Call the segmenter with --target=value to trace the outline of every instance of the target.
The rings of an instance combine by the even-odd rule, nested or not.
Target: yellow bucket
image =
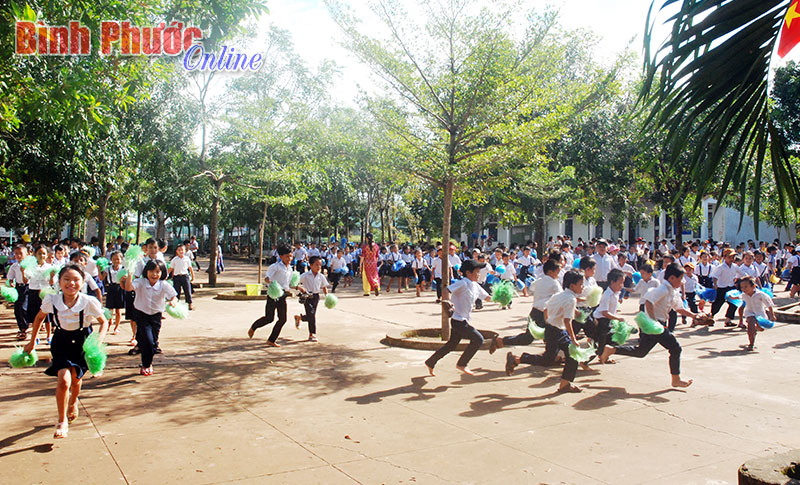
[[[262,286],[261,284],[246,284],[246,295],[249,296],[258,296],[261,294]]]
[[[779,284],[781,280],[780,279],[778,276],[773,274],[770,278],[771,283],[774,284]]]

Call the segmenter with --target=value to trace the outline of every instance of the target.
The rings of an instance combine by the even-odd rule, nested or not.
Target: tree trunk
[[[680,249],[682,247],[683,229],[683,210],[682,201],[676,205],[674,209],[675,219],[675,242],[676,248]]]
[[[137,220],[136,231],[135,240],[137,245],[140,244],[140,239],[141,221],[142,215],[141,208],[139,204],[139,200],[137,195]]]
[[[534,241],[536,242],[538,250],[537,253],[537,258],[541,258],[543,254],[542,249],[544,246],[544,212],[536,212],[534,218]]]
[[[267,214],[268,204],[265,200],[262,215],[262,217],[259,228],[259,235],[258,266],[258,276],[256,281],[259,282],[262,280],[263,251],[264,249],[264,236]]]
[[[106,226],[108,202],[110,198],[110,191],[107,186],[106,189],[99,199],[98,204],[98,215],[97,219],[99,244],[102,251],[105,251],[106,243]]]
[[[218,254],[217,250],[218,244],[218,226],[221,186],[221,182],[217,179],[214,183],[214,195],[209,232],[209,245],[210,253],[208,272],[208,276],[209,286],[216,287],[217,277],[216,269]]]
[[[442,237],[442,300],[449,300],[449,291],[446,289],[449,284],[449,251],[452,210],[452,205],[454,190],[454,180],[451,178],[446,181],[444,189],[444,197]],[[449,340],[450,336],[450,319],[444,303],[442,303],[441,326],[441,336],[444,341]]]

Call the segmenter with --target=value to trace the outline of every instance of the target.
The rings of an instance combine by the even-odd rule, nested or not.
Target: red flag
[[[800,41],[800,0],[793,0],[787,12],[781,31],[780,40],[778,48],[778,55],[782,58],[792,50]]]

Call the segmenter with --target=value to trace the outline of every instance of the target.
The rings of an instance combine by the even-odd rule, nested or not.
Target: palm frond
[[[699,202],[702,196],[711,193],[719,173],[724,175],[715,190],[717,200],[722,200],[729,191],[738,191],[742,218],[748,198],[758,235],[761,185],[759,175],[762,169],[773,169],[782,208],[787,202],[796,208],[800,200],[800,179],[790,164],[785,144],[770,116],[768,77],[774,49],[790,0],[663,0],[658,12],[653,1],[648,17],[644,40],[645,50],[644,81],[640,98],[643,110],[647,113],[644,132],[666,131],[669,162],[674,163],[688,156],[687,174],[694,183]],[[653,53],[650,47],[659,13],[675,9],[680,8],[664,22],[671,25],[671,36]],[[764,164],[768,152],[772,162]]]

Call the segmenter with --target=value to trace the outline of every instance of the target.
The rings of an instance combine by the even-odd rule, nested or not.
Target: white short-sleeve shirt
[[[151,285],[147,278],[140,278],[133,281],[132,285],[135,292],[134,307],[143,313],[149,315],[164,312],[166,300],[170,300],[177,295],[173,286],[169,284],[164,280],[158,280],[155,285]]]
[[[189,268],[191,268],[191,259],[185,255],[181,258],[177,256],[173,257],[170,263],[170,268],[173,269],[173,275],[189,275]]]
[[[568,288],[558,293],[549,299],[546,305],[547,317],[547,323],[561,329],[565,329],[564,319],[574,319],[577,302],[577,295]]]
[[[654,315],[656,319],[661,322],[667,322],[670,310],[678,310],[683,308],[681,297],[681,292],[674,288],[668,282],[650,290],[644,295],[644,302],[648,301],[652,303],[654,308]]]
[[[544,312],[547,302],[556,294],[563,291],[560,283],[555,279],[545,274],[543,277],[536,279],[532,286],[533,296],[533,307]]]
[[[735,278],[737,277],[738,267],[734,264],[729,266],[724,262],[712,270],[711,277],[716,279],[717,287],[733,287]]]
[[[323,287],[328,287],[328,280],[320,271],[315,275],[310,270],[303,273],[300,277],[300,283],[306,291],[312,294],[317,294],[321,292]]]
[[[619,293],[612,291],[610,287],[609,287],[604,290],[599,304],[596,308],[593,314],[594,318],[598,319],[601,318],[606,318],[603,314],[603,312],[607,312],[611,314],[615,314],[619,305]]]
[[[43,313],[50,314],[54,313],[54,307],[58,313],[57,320],[62,330],[71,331],[80,329],[80,312],[84,311],[84,321],[83,326],[87,327],[91,326],[91,322],[103,316],[103,311],[102,306],[98,300],[79,292],[77,301],[71,308],[66,306],[63,299],[64,294],[47,295],[42,302],[41,309]]]
[[[470,317],[474,304],[477,299],[484,300],[489,294],[477,283],[472,281],[467,278],[463,278],[448,286],[450,293],[450,298],[454,308],[452,319],[469,322]]]
[[[767,318],[766,309],[775,306],[772,300],[767,294],[757,289],[752,296],[748,296],[746,293],[742,292],[742,298],[745,305],[743,314],[745,318],[750,316]]]

